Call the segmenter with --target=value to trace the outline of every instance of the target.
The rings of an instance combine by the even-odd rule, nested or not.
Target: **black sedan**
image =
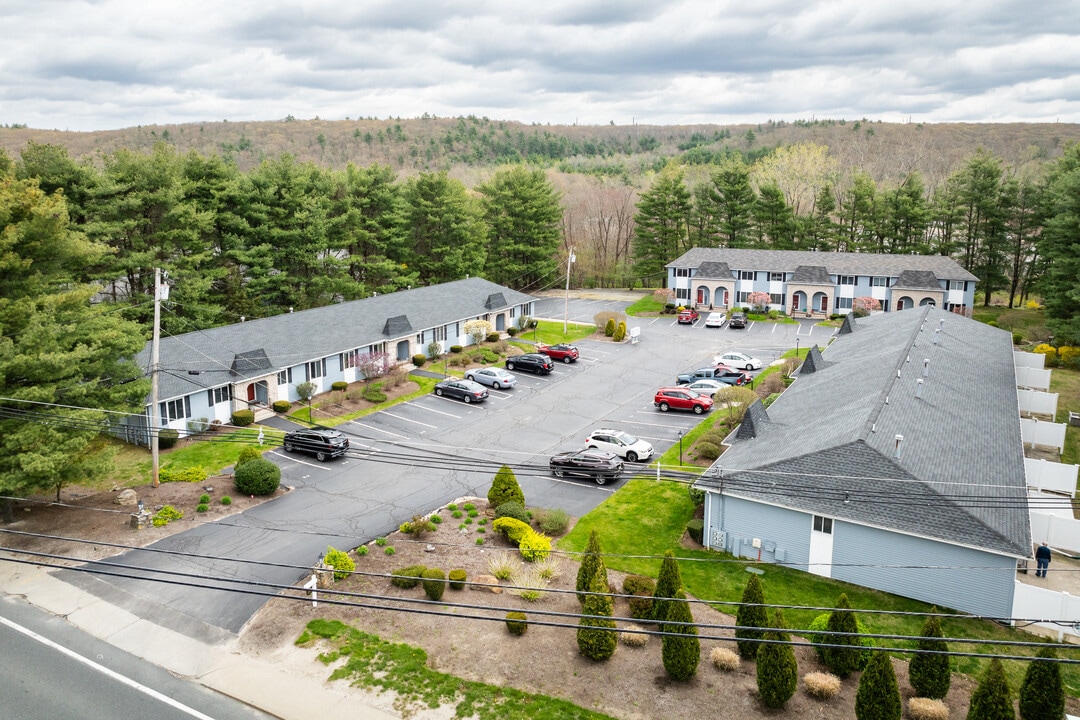
[[[437,396],[445,396],[461,400],[466,403],[481,402],[488,397],[488,391],[480,384],[471,380],[457,379],[447,379],[436,384],[434,391]]]
[[[302,452],[314,455],[320,462],[324,462],[332,458],[344,455],[349,447],[349,440],[343,433],[337,430],[326,428],[297,429],[284,435],[283,447],[288,452]]]
[[[549,464],[551,471],[556,477],[573,476],[579,476],[591,478],[599,485],[604,485],[607,481],[618,479],[624,470],[624,463],[618,456],[610,452],[592,449],[585,449],[576,451],[561,453],[551,457]]]

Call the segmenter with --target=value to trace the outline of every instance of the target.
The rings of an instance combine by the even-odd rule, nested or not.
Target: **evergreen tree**
[[[918,697],[942,699],[947,695],[951,680],[949,657],[945,655],[922,653],[917,653],[911,660],[909,666],[909,676],[910,682]],[[923,651],[948,652],[948,644],[942,640],[943,634],[939,618],[932,614],[925,620],[921,636],[917,643],[917,649]],[[937,608],[933,607],[930,613],[937,613]]]
[[[861,667],[862,649],[855,614],[851,611],[847,595],[842,593],[837,602],[836,608],[830,615],[827,627],[828,631],[836,633],[850,633],[850,635],[826,635],[826,644],[840,647],[822,647],[823,659],[832,672],[841,678],[845,678]]]
[[[788,642],[791,638],[785,631],[786,627],[782,611],[778,609],[774,613],[773,630],[765,633],[764,639],[778,641],[774,643],[760,643],[757,654],[757,687],[763,703],[770,708],[782,708],[796,691],[798,682],[798,667],[793,648]]]
[[[491,281],[516,288],[526,288],[545,281],[556,269],[555,255],[560,245],[562,213],[560,196],[541,169],[529,170],[520,166],[497,172],[490,181],[475,188],[483,197],[481,202],[488,230],[486,260],[484,270],[485,278]]]
[[[735,634],[739,655],[745,659],[751,660],[756,659],[760,644],[754,640],[762,638],[768,626],[767,610],[763,607],[764,599],[763,590],[757,575],[751,575],[744,590],[736,618],[737,627]]]
[[[1046,307],[1047,323],[1059,341],[1075,345],[1080,344],[1080,283],[1075,282],[1080,275],[1080,143],[1069,147],[1055,163],[1048,174],[1043,196],[1044,227],[1038,244],[1039,252],[1044,260],[1046,268],[1039,285]]]
[[[525,507],[525,501],[523,493],[514,473],[507,465],[503,465],[497,472],[487,496],[490,508],[496,508],[507,502],[516,502]]]
[[[1048,646],[1039,650],[1037,659],[1030,661],[1019,693],[1019,711],[1022,720],[1061,720],[1064,716],[1064,707],[1065,695],[1059,664],[1052,659],[1058,656],[1053,646]]]
[[[676,597],[677,592],[682,589],[681,575],[678,564],[671,550],[665,552],[654,593],[653,612],[652,619],[660,624],[664,621],[670,605],[670,599]]]
[[[423,173],[407,181],[404,192],[407,203],[407,225],[409,229],[409,250],[406,262],[410,269],[418,272],[420,281],[425,284],[442,283],[482,274],[486,255],[486,228],[479,205],[461,182],[450,178],[444,173]]]
[[[581,560],[577,577],[576,588],[578,592],[577,596],[580,603],[584,604],[588,596],[584,592],[594,584],[594,580],[599,580],[599,584],[606,589],[603,591],[607,593],[608,583],[606,568],[603,558],[601,546],[597,531],[593,529],[591,533]]]
[[[612,619],[613,611],[613,602],[610,595],[604,595],[608,590],[607,586],[602,586],[596,578],[588,590],[594,593],[601,593],[587,596],[582,610],[583,616],[579,622],[577,637],[579,652],[586,657],[596,661],[608,660],[614,653],[617,645],[616,622]]]
[[[1000,659],[992,658],[978,686],[971,697],[967,720],[1016,720],[1010,691]]]
[[[899,720],[902,716],[902,702],[896,677],[888,653],[883,651],[874,651],[860,679],[856,697],[855,709],[857,720]]]
[[[700,660],[700,642],[697,628],[693,623],[692,613],[684,592],[680,589],[676,592],[674,600],[668,601],[667,621],[661,625],[661,629],[665,634],[662,639],[662,659],[665,670],[672,679],[680,681],[689,681],[694,675]]]
[[[686,186],[683,173],[676,165],[670,164],[664,168],[649,190],[641,194],[635,219],[634,255],[636,260],[635,271],[651,283],[658,284],[666,279],[665,265],[689,249],[689,229],[692,205],[690,193]]]

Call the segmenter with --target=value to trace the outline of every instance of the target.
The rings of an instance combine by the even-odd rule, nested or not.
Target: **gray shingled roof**
[[[849,335],[837,336],[811,374],[803,374],[767,409],[767,420],[754,416],[754,438],[735,439],[698,485],[717,489],[722,475],[724,493],[1021,557],[1029,556],[1031,544],[1011,334],[930,306],[860,318]],[[903,436],[899,458],[894,457],[897,435]],[[923,379],[921,397],[916,397],[918,379]],[[929,359],[928,372],[924,378],[924,359]]]
[[[826,268],[821,265],[812,266],[808,265],[800,265],[795,270],[789,283],[810,284],[831,285],[835,284],[830,277]]]
[[[701,263],[697,268],[699,277],[721,279],[733,279],[733,275],[727,263],[723,262],[717,262],[707,261]]]
[[[748,270],[782,272],[794,272],[801,266],[824,266],[830,274],[898,277],[903,271],[918,270],[933,272],[938,279],[978,281],[977,277],[965,270],[951,258],[938,255],[915,255],[743,249],[713,248],[698,247],[691,249],[665,266],[698,268],[703,262],[725,262],[732,270]]]
[[[893,287],[897,289],[919,289],[940,290],[942,289],[934,272],[922,270],[904,270],[898,277],[897,281]]]
[[[533,301],[533,297],[479,278],[471,278],[453,282],[417,288],[329,306],[269,317],[161,339],[160,399],[165,400],[185,395],[197,390],[217,387],[249,377],[264,376],[268,369],[289,367],[376,343],[409,337],[423,330],[485,315],[491,312]],[[141,368],[148,369],[150,352],[148,344],[136,359]],[[496,295],[505,300],[504,307],[487,307]],[[385,330],[395,330],[387,337]]]

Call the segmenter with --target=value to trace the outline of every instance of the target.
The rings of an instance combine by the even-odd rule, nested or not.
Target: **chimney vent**
[[[904,438],[902,434],[896,434],[894,438],[895,441],[894,458],[899,459],[901,458],[902,447]]]
[[[923,389],[924,380],[920,378],[921,379],[917,379],[917,385],[915,397],[917,398],[921,398]]]
[[[925,358],[924,361],[924,368],[923,375],[924,377],[928,377],[928,372],[929,372],[928,368],[930,360],[929,358]]]
[[[933,339],[933,344],[937,346],[940,333],[940,328],[936,330],[935,331]]]

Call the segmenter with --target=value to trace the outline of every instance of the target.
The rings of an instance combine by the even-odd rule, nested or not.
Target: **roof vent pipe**
[[[933,344],[937,346],[940,333],[940,328],[936,330],[933,338]]]
[[[241,323],[245,322],[246,319],[245,316],[240,316],[240,321]]]
[[[901,372],[899,368],[897,370],[897,378],[899,379],[901,376]]]
[[[894,438],[895,442],[894,454],[894,458],[900,459],[904,437],[900,434],[896,434]]]
[[[938,328],[939,330],[942,329],[945,321],[944,318],[940,318],[942,319],[939,319],[939,324]]]
[[[295,307],[291,306],[289,308],[289,313],[291,314],[294,312],[294,308]]]
[[[928,377],[928,371],[929,373],[928,366],[930,361],[929,358],[925,358],[924,361],[923,377]]]
[[[920,378],[917,381],[917,386],[915,396],[917,398],[922,398],[922,392],[923,388],[924,380]]]

